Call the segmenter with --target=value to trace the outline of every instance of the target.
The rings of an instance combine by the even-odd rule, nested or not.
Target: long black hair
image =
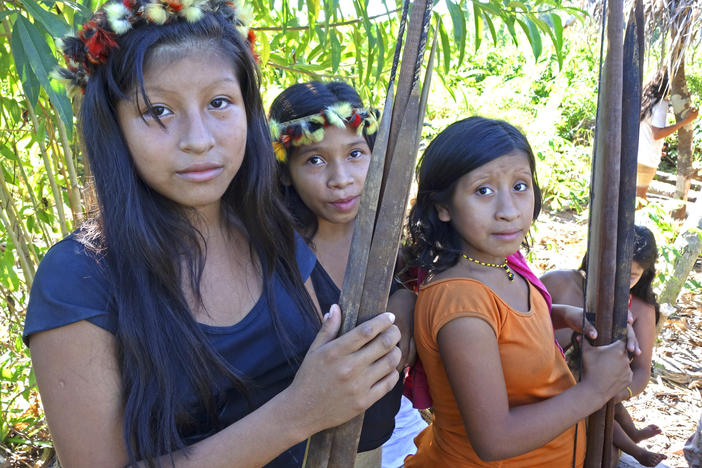
[[[657,245],[652,231],[644,226],[634,225],[634,241],[633,256],[632,260],[640,265],[643,270],[641,277],[637,282],[630,290],[630,294],[653,306],[655,310],[655,320],[657,324],[660,317],[660,306],[652,286],[656,273],[655,264],[658,256]],[[587,274],[587,254],[583,259],[579,269]]]
[[[643,272],[639,280],[631,289],[631,294],[654,307],[655,311],[655,320],[657,324],[660,317],[660,307],[656,295],[653,290],[652,285],[656,275],[655,265],[658,253],[655,238],[652,232],[644,226],[634,225],[635,237],[633,256],[633,261],[637,262],[642,268]]]
[[[640,121],[642,121],[652,114],[653,107],[667,95],[669,91],[669,82],[667,68],[661,68],[656,74],[644,87],[642,91],[642,96],[640,116]]]
[[[335,104],[345,102],[356,108],[364,108],[362,100],[354,88],[343,82],[328,82],[313,81],[305,83],[297,83],[287,88],[277,96],[271,105],[269,113],[269,117],[279,122],[284,122],[317,114]],[[283,183],[283,181],[291,181],[289,169],[287,162],[278,162],[280,187],[287,207],[295,219],[296,227],[309,243],[316,233],[318,228],[318,222],[317,217],[303,202],[292,183]],[[376,133],[369,135],[364,131],[363,135],[371,151],[375,143]]]
[[[441,132],[429,145],[422,156],[418,171],[418,191],[415,203],[410,212],[409,219],[410,242],[409,253],[412,264],[432,273],[438,273],[456,264],[462,251],[460,236],[451,225],[440,220],[435,204],[449,204],[460,177],[499,157],[514,151],[522,151],[527,155],[531,172],[535,200],[533,216],[534,221],[540,212],[542,201],[535,171],[535,160],[533,152],[525,136],[515,127],[506,122],[474,116],[454,123]]]
[[[275,160],[259,92],[259,73],[247,44],[228,20],[216,13],[206,13],[198,22],[176,20],[164,25],[146,24],[117,37],[118,47],[114,48],[105,65],[98,68],[88,81],[81,110],[82,131],[95,184],[99,207],[99,217],[84,228],[80,237],[84,243],[104,257],[112,287],[117,320],[116,335],[124,399],[124,422],[123,433],[131,465],[144,458],[151,467],[157,464],[156,457],[184,448],[185,444],[177,429],[189,420],[176,395],[191,391],[205,410],[213,429],[221,429],[215,411],[218,375],[224,375],[232,386],[247,396],[246,376],[239,376],[215,351],[194,318],[181,288],[182,279],[188,280],[198,299],[207,248],[203,237],[188,219],[191,211],[156,193],[138,175],[116,117],[116,103],[138,92],[143,93],[143,72],[151,57],[164,47],[190,51],[201,47],[217,51],[234,67],[246,107],[247,134],[243,164],[221,199],[221,217],[230,230],[239,229],[248,236],[251,252],[260,263],[264,292],[273,311],[273,320],[280,338],[286,338],[275,313],[272,289],[272,272],[277,272],[296,303],[311,323],[318,322],[313,304],[302,283],[296,261],[293,225],[276,188]],[[185,378],[186,391],[177,383]]]

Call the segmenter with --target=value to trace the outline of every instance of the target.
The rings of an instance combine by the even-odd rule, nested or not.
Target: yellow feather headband
[[[354,108],[350,103],[340,102],[326,108],[319,113],[284,122],[278,122],[271,118],[269,124],[275,154],[277,160],[283,163],[287,163],[288,153],[291,148],[320,142],[324,137],[324,127],[331,125],[341,128],[351,127],[359,134],[371,135],[377,132],[380,113],[377,109],[364,109]]]
[[[82,27],[77,34],[57,40],[57,48],[62,50],[66,63],[66,68],[60,68],[51,76],[65,84],[70,97],[84,90],[90,77],[98,67],[107,62],[110,53],[118,45],[116,40],[131,29],[144,24],[156,24],[161,25],[181,19],[190,22],[195,22],[202,18],[205,12],[213,12],[221,15],[235,26],[253,49],[255,37],[246,25],[252,16],[250,7],[237,4],[242,0],[110,0],[99,10]]]

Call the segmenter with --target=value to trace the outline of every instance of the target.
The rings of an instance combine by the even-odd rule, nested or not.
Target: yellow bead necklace
[[[462,252],[461,255],[466,259],[477,264],[484,266],[499,268],[504,269],[506,273],[509,280],[512,281],[514,280],[514,274],[509,267],[507,263],[506,257],[504,263],[500,264],[484,262],[473,258],[467,255],[466,253]]]

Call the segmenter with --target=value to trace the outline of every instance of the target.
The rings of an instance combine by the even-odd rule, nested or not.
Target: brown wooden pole
[[[623,74],[622,63],[623,9],[622,0],[613,0],[608,3],[607,20],[607,52],[598,108],[598,120],[597,124],[590,207],[590,228],[588,240],[588,271],[586,287],[586,311],[595,311],[595,325],[598,331],[597,345],[611,344],[613,327],[614,289],[616,269],[618,211],[620,174],[622,82]],[[587,433],[588,439],[585,468],[601,468],[607,460],[611,460],[611,424],[607,424],[607,411],[605,407],[590,416]]]
[[[405,115],[413,87],[417,85],[419,70],[417,63],[418,58],[423,55],[425,42],[429,26],[429,19],[426,15],[430,15],[432,3],[425,0],[413,0],[412,5],[412,11],[410,21],[410,28],[404,48],[402,58],[402,66],[398,80],[397,96],[394,104],[391,129],[388,144],[388,151],[383,180],[383,188],[390,169],[390,161],[394,154],[394,149],[397,142],[401,125]]]
[[[409,111],[406,104],[413,100],[402,92],[416,93],[418,68],[422,61],[427,28],[425,24],[430,14],[431,4],[424,0],[414,3],[408,31],[404,57],[410,57],[409,62],[404,59],[398,83],[398,92],[393,102],[394,76],[403,35],[399,36],[384,112],[364,188],[356,221],[350,254],[340,300],[343,315],[342,334],[355,327],[360,315],[362,321],[386,310],[387,295],[378,299],[379,303],[367,308],[377,312],[365,312],[362,305],[363,292],[367,289],[377,289],[378,283],[368,281],[368,271],[380,262],[377,257],[373,257],[374,263],[369,265],[369,254],[380,252],[381,257],[388,256],[384,249],[388,244],[374,250],[371,244],[371,236],[374,240],[376,232],[384,232],[387,226],[401,225],[404,213],[380,216],[382,223],[380,227],[374,227],[378,206],[392,205],[407,199],[412,172],[403,176],[393,174],[399,170],[393,168],[391,172],[395,188],[382,195],[382,201],[378,204],[379,195],[383,190],[383,174],[388,172],[387,167],[388,161],[393,159],[388,142],[392,125],[398,126],[392,119],[397,115],[394,111],[398,102],[405,103],[405,112],[401,113],[400,132],[404,145],[402,149],[405,159],[414,151],[415,159],[417,151],[417,139],[416,132],[418,115],[416,99],[413,107]],[[317,434],[309,441],[304,466],[312,468],[344,468],[353,466],[363,419],[363,414],[340,426]],[[410,2],[406,0],[403,15],[403,25]],[[386,279],[388,290],[392,275],[391,269]],[[392,251],[393,260],[397,250],[397,242]],[[408,50],[415,43],[414,56]],[[414,135],[406,133],[408,127],[414,130]],[[395,189],[403,188],[404,197]],[[412,69],[412,74],[404,70],[408,68]]]
[[[419,89],[417,76],[423,59],[428,20],[430,16],[431,3],[425,0],[413,2],[413,10],[410,18],[405,53],[416,43],[413,60],[409,62],[403,60],[398,82],[398,90],[393,107],[393,119],[397,118],[396,105],[406,100],[405,112],[401,115],[401,122],[395,147],[388,142],[384,173],[388,176],[381,185],[381,194],[372,241],[369,252],[369,261],[367,265],[358,314],[358,323],[369,319],[385,311],[391,283],[409,189],[418,147],[417,129],[419,116]],[[332,468],[346,468],[355,455],[362,426],[363,415],[342,426],[335,434],[328,466]],[[401,90],[410,90],[409,98],[401,94]],[[413,68],[412,76],[405,72],[408,67]],[[411,77],[412,81],[408,87],[405,82]],[[392,138],[392,124],[389,134]]]
[[[636,177],[639,134],[639,116],[640,112],[643,64],[643,23],[643,8],[641,0],[638,0],[633,7],[629,17],[624,43],[623,56],[623,82],[628,85],[623,89],[622,106],[621,156],[617,238],[617,266],[615,284],[615,301],[613,331],[613,339],[617,340],[626,338],[626,322],[630,289],[629,285],[634,242],[634,220],[636,189]]]

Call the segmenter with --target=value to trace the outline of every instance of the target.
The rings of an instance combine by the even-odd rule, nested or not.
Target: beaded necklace
[[[504,263],[500,264],[484,262],[473,258],[467,255],[466,253],[462,252],[461,255],[466,259],[474,263],[484,266],[499,268],[504,269],[507,275],[507,277],[510,281],[514,281],[514,274],[509,267],[507,263],[506,257]]]

